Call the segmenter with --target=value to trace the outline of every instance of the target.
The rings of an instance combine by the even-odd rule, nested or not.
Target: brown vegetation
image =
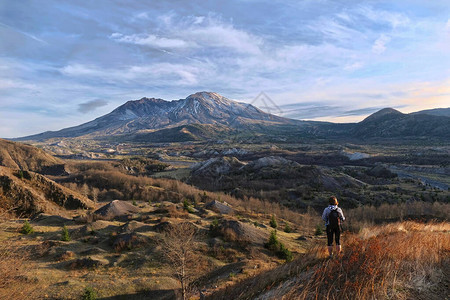
[[[10,220],[8,215],[0,214],[0,294],[0,299],[31,299],[35,294],[36,287],[35,283],[31,281],[24,275],[26,270],[32,263],[27,256],[19,242],[16,239],[6,236],[14,231],[15,225],[10,225],[15,222]],[[4,218],[8,216],[8,220]]]
[[[0,166],[0,210],[5,211],[14,211],[17,215],[30,216],[40,212],[46,212],[57,213],[65,215],[65,209],[84,209],[93,207],[93,203],[88,199],[77,193],[58,184],[39,174],[27,171],[19,171]]]
[[[450,227],[449,223],[421,223],[409,221],[382,226],[366,228],[361,234],[345,236],[343,255],[330,260],[325,258],[325,246],[313,246],[310,251],[293,262],[235,284],[235,285],[212,294],[208,299],[252,299],[258,297],[265,299],[440,299],[446,298],[448,285],[450,242],[448,231]]]
[[[198,275],[197,273],[200,268],[199,257],[195,252],[195,246],[194,242],[197,232],[197,228],[189,222],[183,222],[170,227],[164,234],[163,238],[160,240],[161,250],[163,254],[169,262],[174,275],[179,281],[181,285],[181,294],[183,300],[187,299],[189,290],[189,286],[193,278]]]
[[[27,170],[34,171],[40,171],[42,168],[64,163],[60,159],[56,158],[40,149],[33,146],[15,142],[0,139],[0,166],[3,166],[15,169]]]

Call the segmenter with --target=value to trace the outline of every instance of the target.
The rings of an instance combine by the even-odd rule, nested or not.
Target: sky
[[[271,99],[279,115],[292,118],[338,122],[358,122],[371,113],[385,107],[392,107],[406,113],[425,109],[450,106],[450,4],[448,0],[387,0],[304,0],[188,1],[98,0],[94,1],[60,0],[0,0],[0,137],[18,137],[78,125],[105,114],[129,100],[151,97],[169,100],[182,99],[198,91],[216,92],[228,98],[258,105],[256,98],[262,91]]]

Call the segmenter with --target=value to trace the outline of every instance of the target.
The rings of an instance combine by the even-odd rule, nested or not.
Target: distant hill
[[[430,115],[426,114],[404,114],[392,108],[385,108],[369,116],[362,121],[356,124],[350,131],[351,135],[358,138],[388,138],[419,137],[439,137],[450,138],[450,117]]]
[[[224,125],[200,124],[188,124],[186,125],[162,129],[150,132],[142,132],[118,137],[119,141],[138,142],[171,142],[175,141],[180,142],[205,140],[232,133],[233,129]]]
[[[450,107],[448,108],[441,108],[425,110],[420,111],[412,113],[410,114],[423,114],[439,116],[443,116],[450,117]]]
[[[51,138],[63,137],[67,138],[85,136],[106,136],[139,132],[143,130],[169,128],[192,124],[212,124],[236,127],[255,121],[262,121],[277,124],[299,124],[301,121],[284,118],[266,113],[252,105],[234,101],[226,98],[216,93],[206,92],[199,92],[189,96],[185,99],[169,101],[152,98],[143,98],[139,100],[129,101],[108,114],[81,125],[52,132],[46,132],[17,139],[18,140],[43,140]]]
[[[53,166],[63,164],[63,163],[60,159],[56,158],[40,149],[36,147],[16,142],[7,141],[7,140],[0,139],[0,166],[3,166],[15,169],[29,170],[38,172]]]

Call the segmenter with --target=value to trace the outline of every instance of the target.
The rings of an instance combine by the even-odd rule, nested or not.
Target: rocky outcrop
[[[222,203],[216,200],[215,200],[205,205],[205,208],[216,212],[222,214],[232,214],[233,212],[233,208],[229,206],[226,202]]]
[[[220,226],[220,231],[226,236],[232,233],[235,239],[241,241],[246,241],[252,243],[259,244],[263,244],[267,241],[268,237],[268,233],[251,225],[235,220],[223,220]]]
[[[117,200],[115,200],[105,205],[94,212],[95,215],[100,216],[105,219],[111,220],[116,218],[127,219],[128,216],[139,212],[139,208],[125,201]]]
[[[264,157],[251,162],[247,164],[246,169],[251,169],[256,170],[261,169],[267,167],[275,167],[292,166],[296,167],[301,166],[296,162],[292,161],[279,156],[267,156],[269,157]]]
[[[196,164],[191,167],[191,172],[198,176],[210,176],[214,177],[229,173],[240,168],[244,166],[245,164],[234,157],[219,157],[215,158],[212,158],[202,162]]]

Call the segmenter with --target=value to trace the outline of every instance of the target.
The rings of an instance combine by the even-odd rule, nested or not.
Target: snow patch
[[[135,113],[128,109],[126,109],[124,113],[120,116],[119,117],[120,120],[128,120],[138,118],[138,117]]]
[[[351,152],[342,151],[341,153],[345,156],[349,158],[351,160],[358,160],[368,158],[372,157],[371,156],[370,154],[358,152],[350,153]]]

